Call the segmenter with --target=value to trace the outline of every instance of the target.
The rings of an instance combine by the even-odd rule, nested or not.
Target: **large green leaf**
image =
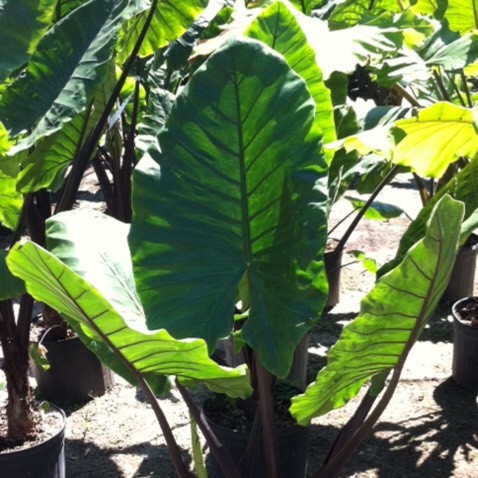
[[[401,10],[399,2],[395,0],[378,0],[371,2],[368,0],[346,0],[337,6],[329,17],[329,24],[334,28],[342,28],[355,25],[362,22],[363,19],[371,17],[376,17],[383,12],[390,12],[399,13]]]
[[[438,178],[442,176],[450,164],[460,157],[473,158],[478,151],[478,135],[475,129],[473,110],[446,102],[440,102],[419,111],[415,118],[396,121],[395,126],[406,134],[394,149],[392,161],[397,164],[411,167],[419,176]]]
[[[181,36],[199,15],[207,4],[207,0],[159,0],[150,26],[139,52],[139,56],[144,57],[150,56],[157,50],[167,45]],[[137,40],[146,20],[149,9],[145,9],[140,13],[126,23],[122,30],[118,46],[118,56],[120,61],[124,61],[128,56]]]
[[[252,305],[249,317],[242,330],[245,341],[258,352],[263,365],[279,376],[285,376],[291,363],[294,348],[321,313],[326,293],[322,257],[326,231],[326,166],[321,150],[321,136],[314,121],[315,104],[302,78],[292,71],[282,57],[262,43],[245,38],[232,41],[216,52],[193,76],[176,101],[159,140],[161,151],[153,150],[138,164],[133,179],[133,221],[129,239],[133,257],[137,289],[146,312],[149,328],[164,327],[177,337],[196,336],[205,338],[211,348],[215,348],[217,340],[231,332],[237,288],[243,276],[247,275]]]
[[[401,238],[396,256],[392,261],[386,264],[379,270],[378,275],[382,275],[398,265],[413,245],[424,237],[426,230],[426,225],[435,206],[442,197],[447,194],[451,196],[455,199],[461,201],[465,204],[465,209],[464,222],[462,226],[460,243],[463,244],[474,229],[478,227],[478,218],[476,214],[478,210],[478,190],[477,186],[478,176],[478,158],[476,158],[457,174],[429,200],[421,210],[416,218],[409,226]]]
[[[101,86],[97,88],[89,107],[84,111],[80,113],[70,122],[64,125],[62,129],[38,142],[31,153],[21,163],[22,168],[17,179],[17,189],[24,193],[33,192],[45,188],[56,190],[62,185],[66,170],[87,138],[89,133],[96,123],[105,107],[106,102],[115,84],[114,65],[110,62],[109,71],[105,72],[105,76]],[[14,150],[18,151],[24,148],[24,144],[20,143]]]
[[[14,299],[18,297],[25,292],[24,282],[12,275],[6,265],[5,259],[8,251],[0,250],[0,301],[10,299]]]
[[[175,340],[166,330],[147,331],[141,307],[136,296],[131,275],[131,265],[126,238],[128,226],[105,216],[88,217],[83,214],[66,213],[56,216],[48,225],[57,242],[56,249],[73,267],[86,277],[93,278],[103,291],[101,292],[49,252],[31,242],[15,245],[7,257],[7,263],[11,272],[24,280],[28,291],[33,297],[58,311],[80,335],[85,342],[100,358],[130,382],[135,380],[118,358],[118,354],[146,377],[149,383],[154,386],[159,378],[166,375],[175,375],[184,383],[200,380],[213,390],[237,397],[245,397],[251,392],[246,370],[242,367],[232,369],[218,365],[208,357],[207,346],[202,339]],[[83,232],[93,226],[98,236],[87,235]]]
[[[23,203],[23,198],[21,194],[16,191],[16,179],[11,177],[0,171],[0,224],[1,224],[11,229],[15,229],[18,221]]]
[[[292,399],[291,413],[300,424],[307,424],[313,418],[340,407],[357,394],[363,384],[373,377],[393,369],[408,351],[423,329],[436,306],[447,284],[455,258],[459,239],[459,231],[464,209],[463,204],[445,196],[436,206],[424,239],[416,244],[398,267],[380,279],[372,291],[362,300],[359,316],[344,328],[338,341],[329,352],[327,365],[318,374],[315,382],[308,386],[304,394]]]
[[[478,29],[478,0],[438,0],[438,5],[441,5],[446,8],[443,18],[447,20],[450,30],[458,32],[462,34]]]
[[[15,177],[18,173],[18,166],[17,162],[8,156],[8,154],[12,146],[12,144],[9,140],[8,134],[2,122],[0,120],[0,172],[1,172],[11,177]]]
[[[315,53],[308,44],[304,33],[287,6],[282,1],[277,1],[258,15],[245,31],[245,35],[263,42],[284,56],[290,67],[305,80],[310,93],[316,104],[316,120],[323,133],[324,143],[333,142],[336,138],[332,103],[330,92],[323,82],[322,74],[315,59]]]
[[[91,0],[69,14],[45,34],[31,58],[26,69],[7,89],[0,101],[0,115],[6,127],[14,135],[34,127],[33,131],[23,142],[23,147],[27,148],[35,143],[41,137],[53,134],[87,108],[98,84],[103,81],[106,68],[112,55],[118,31],[125,19],[130,13],[127,0]]]
[[[420,56],[428,66],[441,66],[448,71],[460,70],[476,61],[478,57],[478,34],[472,33],[461,36],[456,33],[451,32],[444,28],[441,28],[430,37],[418,51]]]
[[[6,76],[16,69],[22,66],[28,59],[35,49],[40,40],[52,21],[57,0],[0,0],[0,83],[4,80]]]

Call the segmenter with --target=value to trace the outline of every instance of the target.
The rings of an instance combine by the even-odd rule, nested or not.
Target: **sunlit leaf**
[[[381,278],[372,291],[362,300],[359,316],[344,328],[337,343],[329,350],[327,366],[319,372],[315,381],[308,386],[304,394],[292,399],[291,413],[301,425],[306,425],[313,418],[345,405],[360,389],[365,382],[378,375],[385,375],[396,366],[420,334],[443,293],[448,281],[456,255],[460,235],[459,231],[464,209],[463,204],[445,196],[435,208],[425,237],[413,247],[399,266]]]
[[[242,330],[244,340],[257,351],[263,364],[279,376],[287,375],[297,343],[318,317],[325,301],[327,285],[321,260],[326,238],[326,169],[321,147],[321,135],[314,122],[315,104],[303,79],[290,68],[281,56],[262,43],[246,38],[238,38],[217,51],[192,77],[177,99],[159,139],[161,151],[153,150],[136,167],[133,182],[133,218],[129,241],[134,263],[136,284],[151,328],[164,327],[176,337],[196,336],[205,338],[213,350],[217,340],[231,334],[237,289],[245,273],[248,278],[252,308]]]
[[[287,6],[282,1],[276,1],[257,16],[245,31],[245,35],[263,42],[284,56],[290,67],[305,80],[311,95],[316,103],[316,120],[323,133],[325,143],[334,141],[336,137],[330,90],[325,86],[321,72],[316,62],[315,53],[307,43],[307,39],[302,30]],[[289,47],[294,44],[294,48]]]
[[[206,343],[199,339],[175,340],[166,330],[146,331],[142,310],[135,293],[131,273],[131,264],[126,241],[128,226],[109,217],[65,213],[55,216],[49,226],[55,236],[57,250],[77,270],[87,277],[96,277],[103,291],[108,291],[108,299],[96,288],[50,253],[31,242],[17,243],[8,255],[7,262],[12,273],[24,280],[28,291],[33,297],[58,311],[81,336],[86,345],[91,349],[115,371],[131,382],[135,382],[134,378],[118,357],[119,353],[153,385],[158,376],[175,375],[186,384],[199,379],[212,389],[235,396],[245,397],[251,392],[244,366],[234,369],[218,366],[208,355]],[[97,236],[103,238],[97,242],[91,235],[76,234],[77,228],[88,224],[98,227],[99,231],[108,233]],[[70,236],[70,227],[75,232]]]
[[[28,137],[23,140],[24,148],[31,146],[40,138],[52,134],[60,129],[88,107],[97,86],[103,79],[109,60],[112,56],[119,28],[130,13],[127,0],[90,0],[61,20],[43,36],[30,60],[26,69],[6,90],[0,101],[0,115],[6,127],[13,136],[25,130],[34,129]]]
[[[146,57],[152,55],[154,52],[180,37],[199,15],[207,4],[207,0],[159,0],[150,26],[139,52],[139,57]],[[149,12],[149,7],[145,9],[126,23],[122,30],[118,44],[118,55],[119,61],[124,61],[130,54],[134,45],[136,42],[143,27]]]
[[[478,151],[478,137],[474,124],[474,114],[473,110],[446,102],[440,102],[419,111],[415,118],[396,121],[396,126],[407,135],[398,143],[393,152],[392,161],[397,164],[411,167],[419,176],[439,178],[444,174],[449,165],[461,157],[473,158]]]

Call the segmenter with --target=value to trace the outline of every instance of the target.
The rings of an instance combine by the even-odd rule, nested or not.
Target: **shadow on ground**
[[[176,477],[167,447],[163,445],[158,446],[146,442],[128,447],[97,447],[94,443],[81,440],[66,439],[66,474],[68,478],[117,478],[121,477],[136,478],[171,478]],[[125,454],[137,455],[142,457],[139,467],[129,474],[112,459],[116,455],[127,455]],[[190,460],[187,451],[183,451],[184,460],[189,464]]]
[[[430,477],[445,478],[459,476],[464,478],[478,475],[455,474],[455,459],[459,452],[463,454],[462,459],[470,462],[470,469],[478,469],[477,461],[478,451],[478,435],[477,431],[478,417],[476,394],[462,389],[455,384],[451,378],[436,386],[433,397],[438,407],[429,413],[417,415],[412,418],[393,423],[379,421],[375,427],[373,435],[364,441],[357,454],[353,456],[340,475],[341,478],[351,477],[368,470],[374,470],[374,476],[378,478],[419,478]],[[320,464],[339,430],[330,426],[312,426],[311,431],[309,449],[309,472]]]

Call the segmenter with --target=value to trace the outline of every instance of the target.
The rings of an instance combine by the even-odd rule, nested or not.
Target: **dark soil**
[[[470,298],[467,302],[458,307],[455,308],[455,312],[458,320],[464,324],[468,325],[473,328],[478,328],[478,298]]]
[[[7,434],[7,427],[6,412],[4,406],[0,410],[0,453],[15,451],[26,449],[41,443],[57,434],[63,428],[65,423],[63,414],[56,410],[52,409],[45,412],[36,411],[34,414],[35,429],[33,434],[26,441],[20,442],[5,438]]]

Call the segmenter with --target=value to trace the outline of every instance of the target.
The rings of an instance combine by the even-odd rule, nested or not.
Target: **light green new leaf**
[[[208,2],[207,0],[159,0],[150,26],[139,52],[139,57],[146,57],[152,55],[154,52],[180,37],[201,13]],[[149,12],[149,8],[144,10],[126,23],[121,32],[118,44],[118,57],[119,61],[124,61],[129,55],[143,27]]]
[[[303,79],[291,70],[282,57],[261,42],[239,37],[214,53],[194,75],[177,99],[159,139],[161,151],[154,150],[140,161],[133,178],[133,220],[129,240],[132,253],[137,288],[151,328],[164,327],[177,337],[196,336],[204,338],[211,349],[215,348],[217,340],[231,333],[237,289],[243,276],[247,275],[252,307],[242,330],[244,340],[257,351],[263,364],[279,377],[287,375],[296,345],[319,316],[325,300],[327,284],[324,275],[322,253],[326,238],[326,165],[321,149],[321,135],[314,122],[315,104]]]
[[[98,226],[103,238],[97,245],[92,237],[81,233],[74,236],[79,243],[72,242],[73,234],[69,235],[69,228],[73,221],[86,225],[81,215],[57,215],[49,226],[56,239],[62,242],[56,246],[63,255],[68,257],[70,263],[87,277],[97,277],[108,299],[101,292],[49,252],[31,242],[16,245],[8,254],[7,263],[11,272],[25,281],[27,290],[33,297],[58,311],[80,335],[85,344],[114,370],[134,384],[134,378],[116,356],[120,354],[153,385],[164,375],[175,375],[186,384],[199,380],[205,383],[212,389],[236,397],[245,397],[251,392],[245,368],[232,369],[218,365],[208,357],[206,343],[200,339],[175,340],[166,330],[147,331],[141,309],[132,285],[131,265],[126,242],[127,226],[110,218],[97,217],[90,221],[89,226]],[[115,246],[103,251],[103,247],[108,239],[111,246],[117,241]],[[105,230],[111,235],[105,237]]]
[[[424,239],[416,244],[398,267],[380,279],[372,291],[362,300],[359,316],[344,328],[338,341],[329,351],[327,365],[318,374],[315,382],[308,386],[304,394],[292,399],[291,413],[301,425],[308,424],[313,417],[321,415],[340,407],[357,394],[363,384],[378,374],[385,373],[396,366],[418,337],[436,306],[448,282],[458,246],[460,225],[464,209],[463,204],[445,196],[436,206]]]
[[[54,15],[57,0],[0,0],[0,83],[14,70],[22,66],[28,59],[35,49],[38,43],[51,23]]]
[[[464,34],[478,28],[478,0],[438,0],[438,4],[446,7],[444,17],[448,22],[450,30]]]
[[[33,131],[22,143],[26,149],[42,137],[53,134],[87,108],[97,86],[103,79],[109,61],[112,56],[118,31],[129,13],[128,0],[91,0],[72,12],[59,22],[43,36],[30,60],[26,69],[7,89],[0,102],[0,116],[8,130],[14,135],[34,127]]]
[[[0,250],[0,301],[10,299],[14,299],[18,297],[25,292],[24,282],[12,275],[6,265],[5,259],[8,251]]]
[[[403,213],[402,209],[392,204],[380,202],[381,201],[374,201],[368,208],[364,216],[366,219],[382,221],[388,219],[399,217]],[[351,197],[349,196],[345,196],[345,199],[349,200],[352,204],[355,209],[359,210],[364,206],[366,202],[360,199]]]
[[[420,110],[415,118],[397,121],[394,125],[407,135],[398,143],[393,153],[392,161],[397,164],[411,167],[419,176],[439,178],[444,174],[449,165],[461,157],[473,158],[478,151],[478,135],[475,129],[473,110],[446,102],[439,102],[427,108]]]
[[[433,196],[420,211],[417,217],[409,226],[401,238],[396,256],[392,261],[386,264],[379,270],[378,275],[382,275],[398,265],[409,250],[415,243],[424,237],[426,230],[426,225],[435,206],[440,199],[445,195],[449,195],[465,204],[465,210],[464,221],[461,227],[461,232],[460,245],[465,243],[469,235],[474,229],[478,227],[478,216],[475,211],[478,211],[478,190],[477,186],[478,176],[478,156],[458,173],[443,187]]]
[[[324,143],[333,142],[336,138],[332,103],[329,89],[325,85],[315,57],[315,53],[307,43],[307,39],[301,28],[286,4],[280,1],[276,1],[257,16],[245,31],[245,35],[263,42],[284,56],[290,67],[305,80],[310,93],[316,104],[316,121],[323,133]],[[328,160],[333,157],[330,151]]]
[[[364,252],[359,250],[348,250],[347,253],[351,255],[357,259],[363,266],[366,270],[367,271],[374,274],[377,272],[377,264],[376,260],[366,256]]]

